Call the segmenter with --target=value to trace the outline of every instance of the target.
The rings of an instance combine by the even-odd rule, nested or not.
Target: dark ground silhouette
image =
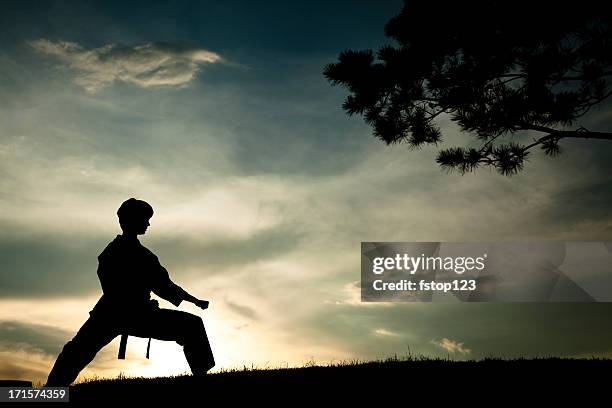
[[[78,384],[71,388],[70,400],[74,402],[98,401],[171,402],[192,406],[254,404],[293,406],[307,402],[325,406],[332,402],[357,403],[394,401],[409,404],[425,399],[435,406],[442,402],[470,402],[495,406],[515,399],[527,405],[540,400],[545,403],[564,399],[573,394],[580,394],[584,402],[589,398],[607,391],[612,360],[592,359],[564,359],[554,358],[509,360],[493,359],[463,362],[440,359],[420,359],[395,359],[364,363],[282,369],[237,371],[211,374],[199,379],[189,376],[104,380]]]

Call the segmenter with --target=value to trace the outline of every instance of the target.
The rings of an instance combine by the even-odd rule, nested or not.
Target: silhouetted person
[[[184,300],[192,303],[205,310],[209,302],[195,298],[170,280],[167,270],[160,264],[157,257],[140,243],[136,236],[145,233],[153,213],[152,207],[146,202],[132,198],[122,204],[117,212],[123,233],[115,238],[98,257],[99,263],[97,272],[101,283],[103,294],[93,309],[89,312],[90,316],[72,340],[65,344],[49,375],[46,386],[67,386],[75,380],[82,369],[93,360],[97,352],[118,336],[122,335],[119,358],[124,358],[127,335],[177,342],[182,345],[188,363],[194,376],[204,376],[215,364],[205,329],[201,317],[182,311],[159,308],[157,301],[150,299],[151,292],[177,306]]]

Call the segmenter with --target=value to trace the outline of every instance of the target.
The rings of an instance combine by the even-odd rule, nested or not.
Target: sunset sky
[[[524,172],[508,179],[486,170],[470,175],[445,174],[436,164],[433,147],[411,152],[405,146],[387,146],[373,138],[360,117],[349,117],[340,109],[347,90],[329,85],[321,72],[343,49],[375,48],[389,41],[384,37],[383,24],[401,10],[402,1],[264,2],[233,1],[199,2],[44,2],[4,0],[0,6],[0,378],[44,380],[62,345],[76,333],[101,293],[96,271],[98,254],[120,231],[115,211],[130,196],[148,201],[156,211],[142,243],[156,253],[175,281],[193,294],[212,302],[207,312],[183,303],[179,308],[203,316],[218,364],[216,369],[256,365],[261,367],[384,357],[409,352],[457,359],[546,355],[612,357],[612,304],[442,304],[360,303],[359,295],[361,241],[612,240],[612,143],[601,141],[566,141],[563,156],[552,160],[535,151]],[[180,346],[153,340],[150,360],[145,360],[146,340],[131,337],[126,360],[116,360],[118,339],[102,350],[82,376],[165,375],[188,371]],[[583,122],[594,130],[610,131],[612,112],[609,105],[593,110]],[[452,145],[465,145],[471,140],[442,117],[442,127]]]

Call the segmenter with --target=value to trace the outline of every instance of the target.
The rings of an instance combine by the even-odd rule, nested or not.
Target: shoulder
[[[98,259],[101,260],[107,258],[115,253],[116,253],[119,248],[120,244],[120,243],[117,236],[114,240],[110,242],[98,256]]]
[[[140,248],[144,256],[152,260],[157,262],[158,261],[158,257],[149,249],[143,245],[141,244],[140,243]]]
[[[153,260],[158,260],[154,253],[137,241],[127,241],[119,235],[114,239],[112,240],[98,256],[98,260],[114,258],[121,258],[125,256],[135,256],[142,257]]]

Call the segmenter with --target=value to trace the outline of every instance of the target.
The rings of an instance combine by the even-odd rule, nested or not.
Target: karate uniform
[[[97,352],[113,340],[116,336],[121,335],[126,339],[127,335],[171,341],[175,341],[182,346],[188,363],[194,375],[203,375],[215,365],[214,358],[201,317],[182,311],[159,308],[157,302],[149,297],[151,292],[178,307],[184,297],[185,291],[170,280],[168,272],[160,263],[156,255],[141,244],[136,237],[129,238],[119,234],[104,250],[98,257],[99,263],[97,273],[101,283],[103,294],[93,309],[89,312],[90,316],[71,341],[64,346],[55,363],[48,377],[47,386],[67,386],[75,380],[82,369],[93,360]]]

